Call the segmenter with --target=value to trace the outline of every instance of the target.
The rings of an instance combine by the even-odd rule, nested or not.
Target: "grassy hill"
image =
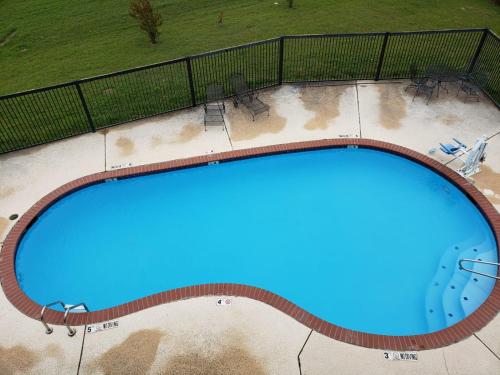
[[[128,13],[128,0],[0,0],[0,94],[24,90],[166,60],[187,55],[287,34],[417,30],[452,28],[489,27],[496,32],[500,31],[500,7],[489,0],[295,0],[295,9],[288,9],[285,0],[152,0],[157,9],[161,11],[164,21],[159,45],[151,45]],[[217,25],[218,13],[224,11],[224,23]]]

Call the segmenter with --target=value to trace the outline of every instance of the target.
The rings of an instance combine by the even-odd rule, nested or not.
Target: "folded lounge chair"
[[[221,125],[224,131],[225,123],[223,115],[225,112],[225,105],[223,100],[224,94],[222,85],[218,84],[211,84],[206,87],[204,109],[205,113],[204,116],[204,120],[205,132],[207,129],[207,125]]]
[[[269,112],[270,106],[262,102],[254,92],[250,90],[243,75],[241,74],[235,74],[230,77],[231,86],[235,95],[233,103],[236,108],[240,104],[246,107],[252,116],[254,122],[255,120],[255,116],[266,111],[269,117]]]

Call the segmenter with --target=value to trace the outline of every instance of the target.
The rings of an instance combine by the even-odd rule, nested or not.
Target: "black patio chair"
[[[416,63],[412,63],[410,66],[410,78],[411,82],[405,89],[406,92],[409,88],[413,88],[417,89],[420,84],[424,83],[427,79],[426,77],[419,77],[418,74],[418,68]]]
[[[477,73],[468,73],[466,77],[461,82],[457,92],[457,96],[462,92],[464,92],[466,96],[464,97],[467,99],[475,98],[478,103],[480,100],[480,92],[484,89],[488,82],[488,74],[484,72],[479,72]]]
[[[258,95],[249,88],[243,75],[238,73],[231,76],[230,79],[231,86],[233,90],[235,95],[233,101],[234,106],[237,107],[241,104],[246,107],[252,116],[253,121],[255,121],[255,116],[266,111],[269,117],[270,106],[262,102],[258,97]]]
[[[469,80],[475,83],[478,88],[483,89],[488,83],[489,77],[488,73],[484,72],[478,72],[476,73],[471,73],[470,76]]]
[[[421,94],[424,94],[427,99],[426,104],[427,105],[432,97],[434,90],[437,86],[437,82],[430,80],[432,81],[427,80],[427,81],[420,83],[417,87],[417,89],[413,98],[412,101],[413,102],[415,98]]]
[[[480,90],[475,84],[470,81],[466,80],[465,80],[460,83],[460,85],[456,95],[458,97],[461,91],[465,94],[465,99],[469,99],[474,98],[478,103],[479,101],[479,94]]]
[[[204,115],[204,120],[205,132],[207,129],[207,125],[221,125],[223,131],[225,127],[225,123],[223,113],[225,113],[225,104],[223,100],[224,94],[223,86],[219,84],[211,84],[206,87],[204,107],[205,114]]]

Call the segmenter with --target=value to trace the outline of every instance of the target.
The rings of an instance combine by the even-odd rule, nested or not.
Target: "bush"
[[[129,11],[130,16],[138,20],[139,22],[140,29],[146,32],[152,44],[154,44],[158,42],[160,32],[159,32],[158,28],[162,23],[162,19],[161,14],[153,9],[152,5],[149,0],[132,0],[130,4]]]

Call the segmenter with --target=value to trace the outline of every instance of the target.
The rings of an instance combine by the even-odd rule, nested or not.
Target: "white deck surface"
[[[21,215],[41,197],[68,181],[124,163],[138,165],[216,152],[297,141],[343,137],[364,137],[395,143],[431,156],[455,169],[461,166],[459,162],[438,152],[429,154],[429,150],[456,137],[470,146],[481,134],[488,136],[487,158],[480,173],[473,177],[477,187],[500,209],[500,111],[486,99],[468,103],[455,97],[455,88],[426,104],[422,97],[412,101],[413,91],[405,92],[405,83],[354,82],[346,85],[314,87],[285,86],[262,92],[259,97],[271,106],[270,116],[260,115],[255,122],[240,108],[235,109],[228,100],[226,117],[227,129],[215,126],[204,132],[202,107],[117,126],[107,130],[0,156],[0,243],[13,224],[9,217],[13,213]],[[214,297],[202,297],[159,306],[119,319],[119,328],[83,336],[83,326],[74,338],[67,337],[64,327],[56,327],[52,335],[45,335],[41,323],[20,314],[0,291],[0,374],[152,374],[227,375],[299,374],[297,355],[311,330],[264,303],[236,296],[230,307],[216,307]],[[498,315],[491,323],[473,336],[457,344],[441,349],[421,351],[417,362],[387,361],[380,350],[366,349],[333,340],[313,332],[301,356],[302,375],[343,374],[500,374],[500,319]]]

